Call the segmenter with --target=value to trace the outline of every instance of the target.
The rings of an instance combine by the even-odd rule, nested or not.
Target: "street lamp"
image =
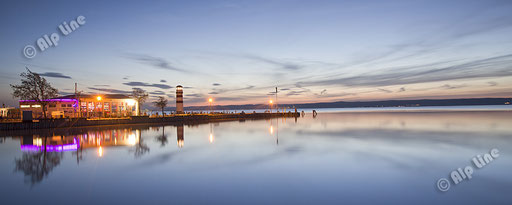
[[[103,103],[101,103],[102,97],[100,96],[98,96],[96,97],[97,101],[100,101],[100,105],[101,113],[102,116],[101,117],[105,116],[104,115],[104,110]]]
[[[213,99],[211,98],[208,99],[210,112],[210,115],[212,111],[211,108],[212,110],[212,105]]]
[[[270,109],[270,113],[272,113],[272,105],[273,101],[271,100],[269,100]]]

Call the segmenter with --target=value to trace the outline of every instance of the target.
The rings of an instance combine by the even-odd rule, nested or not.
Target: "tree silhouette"
[[[138,142],[139,143],[135,144],[135,150],[134,154],[136,158],[140,157],[150,151],[150,149],[148,145],[144,143],[142,138],[140,134],[140,132],[138,132],[139,134],[138,138],[139,138]]]
[[[161,147],[163,147],[168,143],[168,139],[166,134],[165,136],[164,126],[162,126],[162,134],[157,136],[156,140],[157,138],[157,142],[158,140],[161,144]]]
[[[23,172],[25,176],[25,183],[29,183],[33,185],[42,181],[54,168],[60,164],[62,157],[62,153],[50,152],[46,152],[46,137],[44,137],[43,150],[36,153],[23,153],[22,159],[15,159],[15,165],[16,163],[15,171],[19,172]]]
[[[19,98],[22,100],[34,100],[37,104],[41,105],[44,119],[47,117],[46,110],[47,110],[47,106],[50,102],[45,100],[57,97],[58,91],[57,89],[52,87],[49,82],[38,74],[33,72],[26,68],[27,72],[20,73],[21,78],[22,76],[21,85],[10,85],[13,90],[12,97]]]
[[[140,110],[141,105],[145,102],[148,97],[148,95],[145,91],[140,88],[133,88],[132,91],[132,97],[135,98],[138,103],[137,104],[138,108],[137,106],[138,113],[137,114],[139,117],[141,113],[141,108]]]
[[[166,106],[168,102],[168,100],[161,96],[157,98],[157,100],[153,102],[155,106],[161,108],[162,113],[162,117],[164,114],[164,109]]]

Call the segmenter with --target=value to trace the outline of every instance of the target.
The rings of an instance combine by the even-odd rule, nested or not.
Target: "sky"
[[[80,91],[93,94],[123,93],[128,95],[132,88],[141,88],[149,92],[151,102],[158,96],[167,97],[174,107],[176,85],[184,85],[185,105],[206,105],[210,96],[216,105],[243,104],[263,104],[273,97],[277,86],[279,103],[310,103],[315,102],[494,97],[512,97],[512,1],[431,0],[379,1],[328,1],[320,0],[302,1],[280,0],[266,1],[234,0],[214,1],[20,1],[0,2],[0,50],[0,103],[18,107],[17,99],[12,98],[10,84],[20,84],[20,74],[28,69],[43,76],[64,95],[73,93],[76,82]],[[75,20],[80,16],[85,17],[85,23],[66,36],[57,29],[59,25]],[[53,33],[59,36],[58,44],[41,51],[36,43],[39,38]],[[24,56],[24,47],[33,45],[37,53],[32,59]]]

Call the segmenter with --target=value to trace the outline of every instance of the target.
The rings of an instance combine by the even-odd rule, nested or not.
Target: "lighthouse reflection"
[[[182,125],[178,125],[177,128],[177,146],[181,148],[182,147],[184,146],[184,126]]]

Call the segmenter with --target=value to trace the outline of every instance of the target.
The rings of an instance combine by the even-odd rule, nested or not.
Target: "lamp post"
[[[212,112],[212,105],[213,99],[211,98],[208,99],[209,105],[210,115]]]
[[[272,107],[273,101],[271,100],[269,100],[270,112],[271,114],[272,112]]]
[[[97,101],[101,102],[100,103],[101,115],[103,115],[99,118],[103,117],[104,113],[102,112],[104,112],[103,103],[101,103],[102,97],[100,96],[98,96],[96,97]]]

